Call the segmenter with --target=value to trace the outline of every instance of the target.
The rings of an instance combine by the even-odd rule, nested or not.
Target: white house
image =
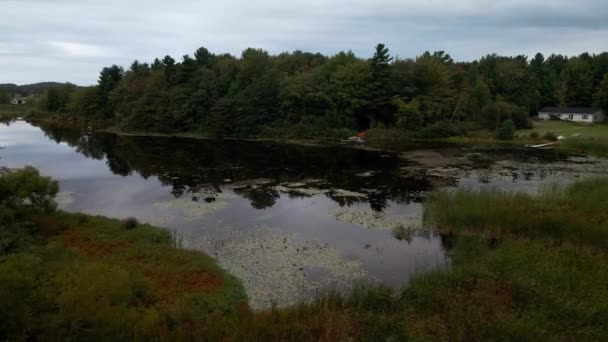
[[[593,108],[567,108],[545,107],[539,111],[539,119],[544,120],[549,120],[553,118],[570,121],[588,123],[600,122],[604,121],[605,117],[604,113],[601,109]]]

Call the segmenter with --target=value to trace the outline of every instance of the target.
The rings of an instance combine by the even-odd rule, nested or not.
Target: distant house
[[[553,118],[563,120],[578,122],[589,123],[600,122],[604,121],[605,117],[604,113],[601,109],[593,108],[567,108],[545,107],[539,111],[539,119],[544,120],[549,120]]]
[[[16,105],[26,104],[28,100],[20,95],[15,95],[10,101],[11,104]]]

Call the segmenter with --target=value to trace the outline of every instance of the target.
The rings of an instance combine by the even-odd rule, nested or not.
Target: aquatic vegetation
[[[440,191],[429,198],[424,207],[424,223],[443,231],[462,233],[472,231],[476,233],[498,237],[508,235],[550,239],[557,243],[566,241],[584,243],[608,249],[608,178],[592,178],[566,186],[556,184],[543,187],[537,196],[521,192],[511,192],[483,189],[479,190],[463,189],[455,191]]]
[[[193,192],[188,194],[188,196],[182,196],[178,198],[172,198],[166,201],[155,203],[154,207],[160,210],[167,212],[167,214],[175,215],[176,213],[183,216],[185,220],[192,222],[200,220],[213,213],[228,207],[231,201],[238,197],[234,194],[225,192],[215,193],[213,197],[209,197],[210,195],[205,192]],[[204,198],[213,198],[213,201],[205,201]]]
[[[311,187],[300,187],[294,185],[293,183],[288,185],[284,185],[274,186],[273,189],[280,192],[290,194],[294,194],[306,197],[309,197],[327,193],[331,191],[330,189],[322,189]]]
[[[346,197],[363,198],[367,198],[368,196],[367,194],[359,192],[351,191],[343,189],[332,189],[332,191],[330,192],[333,197]]]
[[[350,288],[352,283],[365,277],[365,273],[360,262],[346,259],[336,250],[312,240],[303,241],[293,234],[276,230],[266,226],[258,226],[248,231],[242,231],[223,226],[214,229],[219,230],[210,235],[208,230],[203,231],[200,238],[194,237],[187,247],[201,249],[218,259],[221,266],[242,280],[252,307],[259,309],[267,308],[274,304],[283,307],[299,303],[308,299],[318,292],[333,288],[341,291]],[[218,238],[218,234],[222,234],[222,238]]]
[[[584,153],[590,153],[599,156],[608,156],[608,138],[579,138],[573,139],[571,138],[561,142],[560,147],[561,147],[567,150]]]
[[[250,328],[251,332],[265,333],[276,340],[297,340],[299,336],[309,337],[313,340],[423,340],[441,341],[462,340],[485,341],[503,340],[506,336],[514,340],[603,340],[608,333],[605,321],[608,304],[608,294],[605,284],[608,279],[608,259],[606,253],[591,248],[567,245],[554,246],[542,240],[534,241],[506,238],[494,243],[482,236],[449,236],[453,263],[450,268],[420,275],[399,293],[383,287],[356,286],[349,294],[343,295],[331,292],[320,295],[312,302],[285,308],[277,308],[255,313],[255,326]]]
[[[231,184],[233,188],[248,187],[264,185],[275,183],[275,181],[271,179],[263,178],[257,178],[259,179],[254,179],[236,182],[235,182]]]
[[[393,235],[396,239],[401,240],[410,241],[413,237],[416,230],[416,229],[409,228],[404,226],[405,225],[398,225],[393,228]]]
[[[354,208],[344,208],[339,207],[330,209],[330,214],[334,216],[337,220],[361,226],[370,229],[375,229],[392,231],[396,228],[404,225],[411,226],[415,226],[419,224],[421,218],[417,216],[409,216],[391,215],[390,213],[382,212],[378,212],[367,209],[352,207]]]

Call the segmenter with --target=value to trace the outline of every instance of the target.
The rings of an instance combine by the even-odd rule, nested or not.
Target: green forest
[[[44,94],[48,89],[52,88],[71,87],[77,87],[69,83],[45,82],[31,84],[23,85],[19,85],[10,83],[6,83],[0,84],[0,105],[9,103],[11,98],[16,95],[26,96]]]
[[[96,86],[80,88],[72,85],[49,88],[39,101],[39,108],[46,112],[66,113],[92,120],[110,122],[123,130],[160,133],[193,132],[218,136],[278,136],[288,134],[303,136],[323,135],[331,131],[358,131],[370,128],[392,127],[434,136],[460,135],[468,129],[481,128],[495,130],[503,125],[524,128],[532,127],[530,119],[543,106],[608,108],[608,53],[594,54],[585,53],[574,57],[553,54],[547,57],[539,53],[532,58],[523,55],[508,57],[492,54],[471,62],[456,62],[445,52],[425,52],[413,59],[403,59],[392,56],[386,45],[378,44],[371,59],[361,58],[349,51],[330,56],[299,51],[271,55],[265,50],[249,48],[238,57],[227,54],[214,54],[204,48],[197,49],[193,57],[186,55],[179,61],[170,56],[154,60],[151,64],[134,61],[128,69],[114,65],[102,69]]]

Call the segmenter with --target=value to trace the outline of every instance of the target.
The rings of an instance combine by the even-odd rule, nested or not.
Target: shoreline
[[[337,138],[328,137],[318,138],[277,138],[260,136],[256,137],[239,137],[235,136],[215,137],[196,132],[165,133],[138,131],[125,131],[118,128],[109,122],[96,122],[101,128],[96,131],[123,136],[181,138],[203,140],[217,140],[263,142],[315,147],[341,147],[354,149],[398,154],[407,151],[418,149],[432,149],[450,147],[496,147],[529,148],[525,145],[537,145],[554,141],[542,138],[531,138],[530,135],[534,132],[543,132],[547,130],[546,126],[553,123],[540,122],[532,129],[518,131],[514,140],[499,140],[489,133],[485,132],[475,132],[467,136],[442,137],[436,138],[415,138],[404,132],[393,129],[369,129],[365,144],[353,144],[343,143]],[[596,132],[580,138],[557,141],[553,149],[567,153],[578,153],[604,157],[608,156],[608,141]],[[21,117],[26,121],[54,124],[63,127],[87,127],[87,120],[71,115],[63,115],[59,114],[45,115],[38,113],[36,114],[9,115],[9,118]],[[578,130],[582,129],[574,123],[560,122],[561,127],[567,131],[573,127]],[[608,126],[598,124],[596,128],[590,129],[598,131]],[[562,133],[556,129],[557,134]],[[385,135],[389,138],[381,138]]]

